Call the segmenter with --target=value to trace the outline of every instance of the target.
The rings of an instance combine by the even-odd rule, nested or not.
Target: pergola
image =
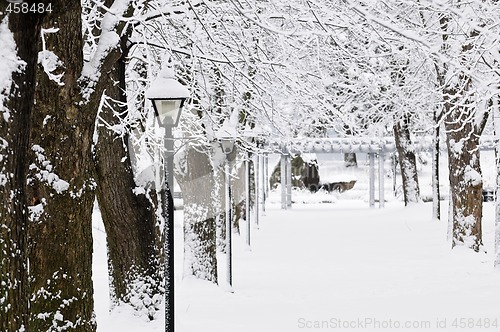
[[[282,209],[288,209],[291,205],[291,181],[292,177],[291,166],[291,155],[302,153],[367,153],[369,158],[369,203],[370,207],[375,207],[375,190],[376,158],[378,155],[379,207],[384,207],[384,165],[385,155],[396,153],[396,146],[394,137],[371,138],[355,137],[353,138],[303,138],[291,140],[276,140],[267,143],[267,150],[281,155],[281,205]],[[423,136],[414,141],[413,147],[416,152],[421,151],[433,151],[433,139],[427,136]],[[479,150],[494,150],[496,142],[493,136],[482,136],[480,142]]]

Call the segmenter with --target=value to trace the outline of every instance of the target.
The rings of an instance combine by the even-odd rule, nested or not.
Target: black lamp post
[[[173,187],[173,162],[174,146],[173,141],[172,128],[178,125],[183,105],[186,100],[190,95],[189,90],[175,79],[175,75],[172,67],[166,67],[161,70],[156,79],[152,83],[146,94],[147,99],[151,100],[159,125],[165,129],[164,144],[165,151],[164,160],[165,177],[164,188],[166,199],[166,204],[165,209],[167,213],[164,225],[164,234],[165,294],[165,332],[174,332],[174,210],[172,189]]]
[[[235,142],[233,137],[224,137],[220,139],[220,143],[222,150],[226,157],[225,170],[226,184],[225,197],[226,219],[226,240],[227,262],[227,281],[230,287],[232,287],[232,231],[231,198],[231,174],[230,155],[233,151]]]

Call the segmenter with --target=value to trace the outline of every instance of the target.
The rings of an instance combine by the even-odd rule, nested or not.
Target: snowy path
[[[251,251],[244,245],[244,236],[235,238],[233,273],[233,293],[228,292],[226,287],[219,287],[193,279],[178,279],[176,298],[177,332],[205,331],[210,332],[272,332],[344,330],[340,324],[350,324],[349,331],[372,331],[377,326],[389,328],[414,324],[414,328],[400,330],[451,331],[454,318],[481,318],[483,323],[500,317],[500,274],[492,268],[491,254],[475,254],[462,250],[450,251],[446,238],[446,224],[430,220],[430,205],[424,204],[406,208],[392,202],[386,209],[368,209],[363,203],[343,201],[332,205],[295,205],[290,212],[272,208],[262,220],[260,230],[253,230]],[[160,330],[161,323],[144,324],[144,331]],[[485,225],[487,238],[491,237],[492,225]],[[177,271],[181,271],[180,250],[178,250]],[[443,328],[445,318],[447,329],[438,328],[438,322]],[[483,329],[489,331],[500,329]]]

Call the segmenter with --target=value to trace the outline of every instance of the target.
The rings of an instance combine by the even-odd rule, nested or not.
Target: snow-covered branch
[[[100,24],[100,28],[101,32],[99,36],[99,40],[95,49],[88,62],[85,63],[82,71],[81,80],[87,86],[83,90],[83,98],[88,101],[94,90],[100,78],[102,73],[101,69],[105,60],[113,50],[119,47],[121,31],[118,31],[118,26],[129,9],[132,0],[115,0],[107,13],[103,17]]]

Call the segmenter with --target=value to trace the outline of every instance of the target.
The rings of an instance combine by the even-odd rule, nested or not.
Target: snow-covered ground
[[[234,238],[232,293],[225,283],[224,256],[220,256],[220,286],[189,278],[182,278],[182,210],[176,211],[176,332],[285,332],[311,330],[350,331],[398,330],[431,331],[500,331],[500,271],[493,269],[493,203],[486,203],[484,210],[484,238],[486,253],[477,254],[463,249],[451,250],[446,238],[447,222],[431,220],[431,203],[421,203],[406,208],[396,200],[387,202],[385,209],[369,208],[364,200],[337,199],[333,204],[295,204],[291,210],[279,210],[279,204],[269,204],[258,228],[253,226],[251,249],[246,245],[244,233]],[[157,321],[147,322],[144,318],[136,317],[127,308],[119,308],[109,314],[105,237],[98,210],[95,210],[94,226],[95,242],[95,257],[94,270],[96,310],[99,332],[122,332],[163,331],[163,316],[160,311]],[[443,211],[446,211],[447,201],[443,201]]]
[[[493,240],[494,204],[489,202],[484,205],[483,235],[486,253],[477,254],[463,249],[450,250],[446,221],[448,201],[442,201],[442,221],[432,220],[431,203],[421,203],[405,208],[401,202],[401,190],[397,189],[395,198],[391,160],[386,158],[384,184],[386,204],[384,209],[368,208],[368,164],[366,156],[358,155],[358,168],[344,169],[341,155],[317,155],[323,182],[357,179],[354,189],[341,193],[292,191],[293,208],[281,211],[279,186],[269,197],[265,215],[261,217],[259,227],[253,224],[251,248],[246,245],[246,233],[234,237],[233,266],[233,288],[229,288],[225,280],[225,255],[219,255],[219,286],[182,276],[183,247],[182,210],[177,210],[175,218],[176,260],[176,332],[251,332],[332,331],[412,330],[417,331],[500,331],[500,271],[493,268]],[[109,309],[105,235],[97,208],[94,215],[94,270],[96,309],[99,332],[129,332],[164,331],[162,310],[155,321],[150,322],[145,318],[137,317],[127,308],[117,308],[110,314]],[[422,153],[419,157],[419,175],[422,197],[431,197],[430,156]],[[481,156],[485,186],[491,186],[495,180],[494,155],[490,150]],[[442,196],[448,195],[446,155],[441,161]],[[273,155],[269,163],[269,175],[277,162],[279,156]],[[396,173],[396,188],[400,188],[400,175]],[[378,171],[376,171],[376,196],[378,200]],[[182,201],[176,200],[176,206],[182,206]]]

